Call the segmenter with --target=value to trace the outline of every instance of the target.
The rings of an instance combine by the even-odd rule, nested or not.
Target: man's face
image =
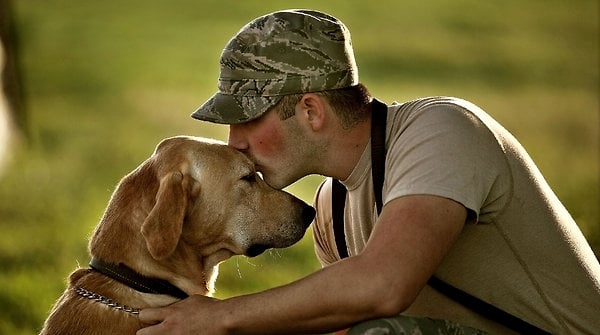
[[[230,125],[229,132],[229,144],[247,155],[256,165],[256,169],[262,173],[265,180],[270,186],[280,189],[289,185],[303,176],[301,170],[301,155],[298,149],[302,137],[298,132],[298,128],[294,126],[295,122],[294,117],[286,120],[281,120],[276,110],[272,108],[259,118],[245,123]]]

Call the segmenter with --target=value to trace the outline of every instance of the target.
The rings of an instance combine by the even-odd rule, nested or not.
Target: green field
[[[164,137],[185,134],[226,139],[227,128],[191,120],[189,114],[215,92],[220,51],[229,38],[244,24],[255,17],[278,9],[304,7],[324,10],[342,19],[351,30],[362,81],[374,95],[388,103],[432,95],[451,95],[466,98],[484,108],[520,139],[599,255],[600,250],[599,137],[598,2],[594,0],[548,1],[353,1],[161,1],[155,0],[101,1],[16,0],[15,17],[19,29],[28,112],[28,140],[22,142],[0,176],[0,334],[36,334],[53,302],[62,292],[67,274],[79,265],[87,265],[86,243],[118,180],[151,154],[155,145]],[[309,234],[297,246],[251,259],[238,257],[223,263],[217,285],[217,297],[248,293],[292,281],[318,268]],[[309,203],[320,178],[315,175],[292,186],[290,190]]]

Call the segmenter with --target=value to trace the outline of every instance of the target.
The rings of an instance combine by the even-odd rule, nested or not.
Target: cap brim
[[[239,96],[217,93],[191,114],[194,119],[222,124],[236,124],[250,121],[259,117],[276,104],[281,98],[281,96],[270,97],[260,96]]]

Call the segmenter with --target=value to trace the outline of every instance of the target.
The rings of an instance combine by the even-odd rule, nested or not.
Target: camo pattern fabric
[[[249,121],[260,116],[269,108],[275,105],[283,95],[320,91],[347,87],[358,84],[358,72],[354,57],[349,31],[343,23],[334,17],[317,11],[305,10],[286,10],[272,13],[258,18],[243,27],[225,46],[220,59],[220,75],[218,83],[218,92],[196,111],[192,116],[197,119],[218,123],[233,124]]]
[[[452,321],[419,317],[398,316],[398,317],[378,319],[364,322],[352,327],[347,333],[347,335],[425,335],[429,334],[442,335],[484,335],[489,334],[483,331],[462,325]]]

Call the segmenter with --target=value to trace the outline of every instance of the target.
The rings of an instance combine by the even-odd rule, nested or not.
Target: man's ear
[[[326,104],[323,98],[316,94],[312,93],[305,93],[295,108],[299,109],[300,114],[309,125],[314,132],[320,130],[323,126],[325,118]]]
[[[184,185],[184,179],[181,172],[172,172],[161,179],[159,189],[157,193],[155,205],[144,222],[141,228],[141,233],[145,239],[147,248],[154,259],[160,260],[170,256],[175,250],[181,236],[187,204],[187,197]]]

